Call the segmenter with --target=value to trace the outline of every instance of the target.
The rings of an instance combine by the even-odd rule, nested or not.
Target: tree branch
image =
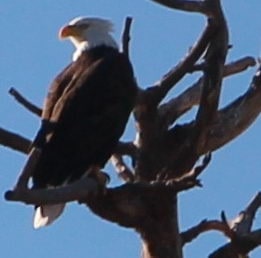
[[[196,1],[178,0],[151,0],[159,4],[163,5],[167,7],[176,9],[189,12],[196,12],[206,14],[206,12],[205,3],[202,1]]]
[[[247,207],[231,222],[231,225],[232,229],[236,231],[238,235],[243,235],[249,233],[251,230],[256,213],[261,206],[261,192],[259,192],[253,199]],[[261,242],[261,237],[260,240]]]
[[[192,170],[181,177],[172,179],[168,179],[166,184],[172,188],[175,192],[176,193],[186,190],[190,189],[196,186],[202,187],[202,185],[198,177],[206,168],[209,164],[211,160],[211,153],[209,153],[204,156],[204,157],[201,164],[192,169]],[[161,179],[161,181],[165,181],[163,180]]]
[[[121,155],[113,154],[110,159],[118,174],[120,178],[121,178],[126,182],[133,182],[134,180],[134,176],[133,172],[126,164],[123,159]]]
[[[253,78],[252,82],[247,92],[236,100],[226,107],[219,111],[216,118],[210,126],[208,132],[207,136],[208,140],[205,146],[201,151],[202,154],[208,151],[213,151],[219,148],[235,138],[240,134],[246,130],[255,120],[261,112],[261,105],[260,101],[261,95],[261,67],[260,67]]]
[[[219,248],[208,257],[211,258],[235,258],[242,257],[238,255],[243,255],[243,257],[246,257],[248,253],[257,247],[261,245],[261,229],[251,232],[251,228],[253,224],[254,217],[257,211],[261,206],[261,193],[259,192],[253,199],[243,212],[242,212],[234,219],[229,223],[231,229],[234,233],[233,237],[231,238],[231,242]]]
[[[33,147],[29,154],[28,161],[27,159],[26,164],[23,169],[20,175],[19,176],[18,181],[15,187],[16,190],[25,189],[27,189],[28,185],[28,182],[35,168],[41,154],[41,150]]]
[[[153,86],[146,89],[141,96],[140,102],[149,103],[157,106],[160,101],[165,97],[168,92],[177,82],[183,78],[186,73],[190,70],[196,61],[198,60],[205,50],[210,40],[213,36],[216,31],[216,25],[210,22],[205,29],[200,38],[192,48],[185,58],[176,66],[172,69],[165,75],[163,77],[160,81]]]
[[[135,168],[135,173],[140,180],[149,182],[156,180],[157,174],[161,173],[161,167],[159,167],[160,162],[155,161],[155,156],[163,158],[164,154],[159,150],[164,150],[163,142],[166,132],[166,128],[162,126],[157,110],[159,102],[164,98],[173,85],[179,81],[190,69],[206,49],[211,39],[216,31],[216,24],[209,22],[201,37],[187,56],[156,85],[140,92],[134,112],[136,122],[137,136],[135,142],[139,148],[139,157],[137,160]],[[180,159],[179,164],[171,171],[181,171],[180,176],[184,171],[189,172],[198,158],[191,154],[191,161],[185,163],[189,165],[184,168],[184,164],[180,170],[180,164],[184,161]],[[188,147],[182,148],[184,151],[177,150],[179,156],[186,153]],[[169,161],[171,164],[175,161]],[[182,157],[185,161],[185,156]]]
[[[201,222],[196,226],[180,234],[184,245],[190,242],[196,238],[201,234],[210,230],[216,230],[221,232],[231,240],[230,243],[223,246],[211,254],[208,258],[238,258],[239,254],[244,255],[248,254],[248,253],[259,245],[261,245],[261,230],[250,232],[254,217],[258,209],[261,205],[261,193],[259,192],[243,212],[241,212],[229,225],[223,218],[223,221],[216,221],[218,220],[209,221],[205,220]]]
[[[165,121],[166,127],[168,127],[173,124],[176,120],[178,118],[194,106],[199,104],[202,91],[203,83],[203,76],[198,81],[188,88],[182,93],[178,96],[163,104],[159,108],[159,113],[162,120]],[[255,66],[256,63],[254,57],[245,57],[238,60],[225,65],[224,72],[223,76],[225,77],[239,73],[245,70],[249,67]]]
[[[6,130],[2,128],[0,128],[0,144],[4,146],[8,147],[14,150],[24,153],[28,153],[30,149],[31,143],[31,141],[17,134]]]
[[[186,231],[181,233],[182,240],[183,244],[184,245],[192,241],[198,237],[199,235],[203,233],[211,230],[215,230],[220,232],[224,234],[227,237],[231,239],[232,239],[234,235],[232,230],[224,223],[220,221],[216,220],[206,221],[208,220],[203,220],[202,222]]]
[[[256,248],[261,245],[261,230],[257,230],[241,237],[238,237],[236,240],[221,247],[208,256],[208,258],[246,258],[250,257],[247,254]]]
[[[224,73],[223,76],[225,77],[239,73],[249,68],[250,67],[254,67],[256,64],[256,62],[254,58],[250,56],[246,56],[246,57],[241,58],[226,65],[225,65],[224,69]]]
[[[15,100],[31,112],[39,117],[41,117],[42,111],[43,110],[33,104],[21,95],[16,89],[12,88],[10,88],[9,92],[15,99]]]
[[[197,153],[202,153],[201,151],[206,144],[207,138],[207,129],[216,116],[217,112],[223,77],[225,60],[227,55],[229,37],[227,24],[219,1],[216,1],[215,18],[213,22],[218,24],[218,29],[215,34],[210,43],[205,58],[205,63],[206,67],[204,72],[202,93],[201,97],[200,104],[196,117],[193,140],[195,151]]]
[[[12,191],[7,191],[5,194],[5,199],[9,201],[16,201],[23,202],[27,204],[39,205],[48,204],[52,204],[63,203],[67,202],[84,200],[88,198],[92,194],[96,193],[98,189],[98,183],[93,178],[85,178],[77,181],[73,183],[66,186],[60,187],[53,189],[39,189],[35,190],[25,189],[19,189]]]
[[[132,22],[132,18],[131,17],[127,17],[125,21],[124,32],[123,30],[122,39],[122,51],[128,58],[129,56],[129,47],[130,35],[130,31]]]
[[[200,150],[199,154],[203,154],[208,152],[212,152],[216,150],[235,138],[247,129],[255,120],[261,112],[261,105],[260,101],[261,95],[261,66],[257,71],[247,92],[218,112],[215,118],[209,126],[206,138],[207,140],[205,146]],[[189,126],[190,130],[194,130],[193,121]],[[182,130],[182,127],[187,127],[187,125],[182,125],[180,130]]]
[[[14,191],[7,191],[5,195],[6,200],[11,201],[17,201],[32,205],[55,204],[76,201],[87,204],[90,209],[96,214],[101,217],[112,222],[115,222],[125,227],[139,228],[146,227],[147,224],[152,223],[148,216],[157,217],[161,216],[163,207],[167,209],[173,208],[172,194],[166,186],[162,184],[151,184],[137,183],[125,184],[118,187],[106,189],[98,183],[98,181],[93,178],[86,177],[66,186],[59,187],[52,189],[39,189],[35,190],[23,189],[18,189]]]

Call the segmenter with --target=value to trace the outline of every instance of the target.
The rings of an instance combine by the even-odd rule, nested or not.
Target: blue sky
[[[14,0],[8,1],[0,0],[1,57],[0,62],[0,99],[1,103],[0,126],[17,132],[29,138],[33,137],[39,125],[39,120],[16,103],[7,93],[11,86],[15,87],[36,104],[41,105],[49,84],[54,77],[70,60],[73,48],[69,42],[58,41],[57,32],[61,26],[76,16],[95,16],[109,18],[115,23],[115,37],[119,39],[125,17],[129,15],[135,19],[132,28],[131,57],[139,84],[143,86],[150,85],[156,81],[186,53],[204,27],[205,19],[199,15],[170,10],[148,1],[128,0],[80,0],[76,1],[52,0],[37,1],[25,0]],[[70,204],[61,218],[52,226],[35,232],[31,225],[33,208],[22,204],[8,203],[1,198],[0,227],[1,256],[12,258],[22,257],[55,258],[59,257],[70,258],[78,258],[82,257],[99,258],[140,257],[140,240],[134,231],[125,229],[98,218],[82,205]],[[260,153],[261,149],[260,133],[261,123],[258,118],[248,131],[213,155],[213,161],[201,177],[204,187],[181,194],[180,201],[180,218],[181,228],[185,229],[196,224],[203,219],[218,219],[221,211],[225,210],[228,217],[233,217],[246,205],[254,194],[260,190],[261,175],[259,169],[261,165]],[[223,3],[230,29],[230,43],[234,46],[229,55],[228,60],[233,60],[248,55],[257,57],[260,53],[261,39],[261,25],[260,18],[261,0],[230,0]],[[13,186],[17,176],[25,161],[25,156],[0,146],[0,190],[2,194]],[[224,106],[246,90],[255,71],[255,67],[239,75],[225,79],[220,106]],[[227,240],[217,232],[204,234],[185,249],[185,257],[201,258],[205,256]],[[172,92],[173,97],[195,80],[196,75],[186,77]],[[134,135],[133,128],[128,128],[125,138],[132,139]],[[261,250],[256,250],[251,257],[256,258],[261,257]],[[256,228],[261,225],[261,220],[259,215],[255,223]],[[112,183],[118,186],[122,182],[115,178]],[[108,166],[108,171],[113,175],[113,170]]]

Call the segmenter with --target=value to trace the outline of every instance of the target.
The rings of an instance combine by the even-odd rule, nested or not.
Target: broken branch
[[[17,134],[6,130],[2,128],[0,128],[0,144],[20,152],[28,154],[27,153],[29,152],[31,144],[31,141]]]
[[[28,110],[39,117],[41,117],[42,111],[43,110],[33,104],[20,94],[16,89],[12,88],[10,88],[9,92],[15,99],[15,100],[23,106]]]
[[[130,31],[132,22],[132,18],[131,17],[127,17],[125,21],[124,32],[123,30],[122,39],[122,51],[128,58],[129,56],[129,47],[130,35]]]

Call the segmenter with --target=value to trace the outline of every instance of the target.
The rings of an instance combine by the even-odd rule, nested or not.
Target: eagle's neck
[[[80,57],[83,52],[102,45],[118,49],[117,43],[116,42],[111,35],[107,32],[101,32],[97,33],[97,31],[93,30],[94,31],[89,30],[87,35],[85,35],[85,38],[89,40],[72,38],[71,39],[76,48],[75,52],[73,54],[73,61],[75,61]]]

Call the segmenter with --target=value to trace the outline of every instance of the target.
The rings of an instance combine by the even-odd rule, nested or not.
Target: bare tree
[[[220,231],[229,239],[229,243],[216,249],[208,258],[237,258],[248,257],[248,253],[261,244],[261,229],[253,230],[252,225],[256,213],[261,204],[261,196],[259,192],[242,212],[233,221],[228,221],[223,211],[220,220],[205,220],[183,232],[179,229],[179,215],[177,204],[179,193],[201,185],[199,175],[204,171],[211,159],[211,153],[220,148],[238,136],[250,126],[258,116],[261,110],[261,68],[260,64],[250,83],[249,90],[222,109],[218,109],[222,81],[225,76],[230,76],[243,71],[249,67],[256,65],[255,59],[251,57],[246,57],[231,63],[226,63],[226,58],[229,47],[229,39],[228,26],[219,0],[192,1],[178,0],[153,0],[160,4],[174,9],[200,13],[206,17],[206,27],[198,40],[181,61],[167,73],[163,77],[158,83],[140,91],[134,112],[136,127],[136,135],[133,142],[119,142],[117,150],[111,159],[116,171],[126,184],[113,188],[100,189],[95,179],[85,178],[67,186],[49,190],[32,190],[25,188],[32,168],[28,167],[24,169],[14,190],[5,193],[6,200],[23,202],[27,204],[49,204],[74,201],[86,204],[96,215],[125,227],[135,229],[142,239],[142,258],[182,258],[184,246],[206,231],[213,230]],[[30,147],[30,140],[0,128],[0,143],[28,155]],[[202,71],[202,76],[195,83],[178,96],[166,102],[162,101],[169,92],[185,75],[196,71]],[[9,92],[22,104],[36,115],[41,115],[41,109],[33,105],[14,89]],[[195,106],[199,106],[194,120],[186,124],[176,124],[177,119]],[[129,34],[131,19],[127,18],[122,39],[123,43],[122,51],[128,54]],[[130,157],[132,161],[132,167],[125,165],[124,156]],[[34,153],[28,157],[34,161],[38,155]],[[203,160],[201,165],[195,165],[202,155]]]

